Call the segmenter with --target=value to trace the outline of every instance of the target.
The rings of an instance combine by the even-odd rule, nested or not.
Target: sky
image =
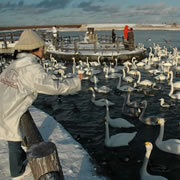
[[[160,24],[165,23],[170,24],[175,23],[180,24],[180,1],[178,0],[113,0],[50,0],[0,0],[0,26],[12,26],[35,25],[52,25],[56,24],[60,25],[65,24],[105,24],[109,23],[118,24],[130,23],[137,24]]]
[[[45,141],[49,141],[55,143],[62,168],[65,180],[104,180],[108,179],[102,176],[97,176],[95,171],[95,167],[90,160],[90,156],[89,155],[78,142],[74,140],[70,134],[64,129],[62,125],[55,120],[50,116],[44,112],[32,106],[30,109],[30,112],[42,136]],[[5,141],[0,141],[0,157],[1,161],[0,166],[0,179],[3,180],[11,180],[9,169],[8,152],[7,142]],[[24,178],[24,180],[34,180],[32,173],[31,175]]]

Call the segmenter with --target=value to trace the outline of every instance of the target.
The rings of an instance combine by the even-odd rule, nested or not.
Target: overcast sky
[[[0,26],[10,26],[33,25],[40,25],[63,24],[93,24],[97,23],[99,24],[110,23],[125,24],[123,23],[148,24],[175,23],[180,24],[180,0],[0,0]]]

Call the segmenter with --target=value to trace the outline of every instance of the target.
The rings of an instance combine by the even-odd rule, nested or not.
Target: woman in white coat
[[[81,83],[80,78],[76,77],[62,81],[54,81],[51,76],[46,73],[43,68],[38,62],[42,59],[45,45],[43,40],[32,30],[25,30],[21,35],[19,40],[15,47],[18,52],[16,60],[11,63],[0,75],[0,135],[0,139],[8,141],[9,155],[10,172],[13,179],[17,179],[25,173],[25,167],[23,162],[26,158],[26,155],[24,151],[21,147],[21,144],[23,137],[21,133],[20,120],[23,114],[27,111],[29,106],[31,106],[37,97],[38,93],[48,94],[51,95],[66,94],[81,90]]]

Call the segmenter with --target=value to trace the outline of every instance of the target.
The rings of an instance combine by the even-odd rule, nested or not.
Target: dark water
[[[110,128],[110,135],[122,132],[130,132],[137,131],[137,134],[129,146],[114,148],[108,148],[104,146],[105,130],[104,120],[105,114],[105,107],[97,107],[90,101],[92,93],[87,89],[95,85],[88,80],[82,80],[82,90],[77,95],[61,96],[55,96],[39,95],[34,104],[37,108],[41,109],[51,115],[64,126],[79,143],[87,150],[97,166],[97,173],[104,175],[113,180],[140,180],[139,171],[144,158],[145,152],[144,141],[151,141],[154,145],[153,151],[152,151],[148,166],[148,173],[155,175],[161,175],[171,180],[180,180],[180,156],[163,152],[156,147],[154,143],[159,133],[159,126],[148,126],[143,124],[136,118],[125,116],[123,116],[121,111],[123,100],[122,93],[117,93],[116,88],[119,79],[111,79],[105,80],[102,73],[96,76],[100,79],[98,86],[105,85],[113,89],[111,92],[105,95],[104,94],[96,93],[96,98],[107,98],[115,103],[115,106],[110,107],[110,115],[112,118],[121,117],[125,118],[132,123],[135,124],[135,128],[126,129]],[[146,99],[148,102],[148,106],[145,115],[158,115],[166,119],[164,137],[166,139],[176,138],[180,139],[180,128],[179,124],[180,120],[180,101],[172,100],[168,95],[170,88],[165,80],[163,83],[157,82],[157,85],[162,88],[153,92],[156,96],[147,96],[140,92],[133,92],[131,96],[131,100],[142,100]],[[180,37],[180,31],[135,31],[136,42],[144,43],[147,48],[151,46],[153,42],[158,43],[161,47],[166,46],[169,51],[174,47],[180,48],[180,43],[178,38]],[[160,107],[159,100],[162,96],[165,100],[176,104],[176,106],[168,109]],[[155,81],[152,75],[145,70],[139,69],[142,73],[142,77]],[[110,30],[105,32],[97,32],[103,34],[107,33],[111,34]],[[70,34],[76,35],[80,32],[72,32]],[[180,81],[180,77],[176,77],[175,81]],[[70,35],[67,32],[66,33],[62,33],[62,35]],[[149,37],[152,41],[148,41]],[[121,34],[121,32],[115,32]]]

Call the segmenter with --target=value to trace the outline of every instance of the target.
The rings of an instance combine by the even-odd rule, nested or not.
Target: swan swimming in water
[[[129,133],[119,133],[110,137],[109,134],[109,126],[107,121],[105,121],[105,146],[109,147],[113,147],[128,146],[129,142],[132,141],[135,136],[136,136],[137,132]]]
[[[153,149],[153,146],[151,142],[145,142],[145,145],[146,151],[144,159],[143,164],[140,170],[140,180],[168,180],[167,178],[160,176],[152,175],[147,172],[147,168],[148,164],[152,149]]]
[[[161,119],[157,122],[160,126],[160,131],[159,135],[156,140],[155,143],[158,148],[163,151],[174,154],[179,155],[180,155],[180,139],[171,139],[165,140],[163,141],[164,132],[164,128],[165,120],[163,119]]]
[[[139,117],[139,120],[143,123],[147,125],[157,125],[157,121],[160,119],[164,119],[163,118],[155,116],[153,116],[143,117],[146,109],[147,108],[147,104],[148,104],[146,100],[143,100],[142,103],[143,106],[144,104],[144,107]]]
[[[178,92],[173,94],[174,90],[174,86],[172,82],[171,83],[171,88],[169,94],[169,96],[173,99],[180,99],[180,92],[178,90]]]
[[[95,92],[93,88],[91,87],[88,89],[92,92],[92,96],[91,101],[92,102],[97,106],[106,106],[105,100],[107,99],[100,99],[96,100],[95,97]],[[109,104],[109,106],[114,105],[114,103],[108,100]]]
[[[105,100],[106,104],[106,114],[105,119],[111,127],[120,128],[128,128],[135,127],[134,124],[132,124],[125,119],[121,118],[116,118],[112,119],[110,116],[109,111],[109,104],[107,100]]]

